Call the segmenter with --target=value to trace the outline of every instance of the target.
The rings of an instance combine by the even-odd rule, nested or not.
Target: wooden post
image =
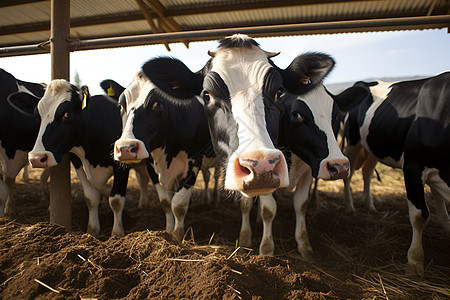
[[[52,79],[63,79],[70,80],[70,58],[68,45],[69,43],[68,39],[70,35],[70,0],[51,0],[51,41],[50,45],[51,61],[51,73]],[[58,224],[70,228],[71,226],[71,197],[70,174],[70,163],[69,154],[63,156],[61,163],[50,169],[50,204],[49,208],[50,214],[50,223]]]

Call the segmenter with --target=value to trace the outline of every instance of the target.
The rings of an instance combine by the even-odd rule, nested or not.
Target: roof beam
[[[44,1],[48,2],[51,0],[2,0],[0,3],[0,8],[7,7],[15,6],[19,5],[28,4],[39,2],[44,2]]]
[[[152,32],[153,33],[157,33],[161,32],[160,30],[153,21],[153,19],[143,0],[136,0],[137,3],[141,11],[151,28]],[[167,51],[170,51],[170,48],[168,43],[163,41],[164,46],[166,47]]]
[[[385,30],[392,30],[392,27],[406,29],[414,29],[439,28],[446,27],[450,20],[450,15],[440,15],[436,16],[373,19],[367,20],[329,22],[307,23],[284,25],[260,26],[222,29],[190,31],[171,33],[163,33],[132,36],[113,38],[106,38],[76,41],[71,43],[71,51],[99,49],[119,47],[159,44],[163,41],[172,42],[180,42],[184,40],[215,40],[239,32],[245,34],[249,34],[253,37],[261,37],[285,35],[319,34],[326,33],[347,32]],[[38,45],[28,45],[24,46],[0,48],[0,57],[27,55],[41,53],[48,53],[48,49],[44,49]]]

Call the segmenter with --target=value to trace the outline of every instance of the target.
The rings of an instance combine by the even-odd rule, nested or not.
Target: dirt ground
[[[361,174],[357,173],[352,184],[357,213],[346,213],[343,207],[342,182],[320,182],[319,191],[320,201],[311,204],[307,216],[307,224],[315,258],[313,262],[304,261],[297,252],[293,234],[295,219],[291,201],[292,195],[286,191],[277,193],[278,212],[273,227],[276,248],[274,257],[256,255],[263,225],[256,223],[256,205],[252,212],[253,244],[254,250],[235,251],[241,221],[239,207],[233,198],[222,192],[221,202],[211,206],[202,201],[202,180],[198,182],[186,219],[187,234],[183,242],[178,242],[168,233],[164,231],[165,221],[153,186],[148,188],[152,201],[150,207],[143,209],[138,208],[139,189],[133,173],[130,180],[128,196],[123,218],[127,235],[123,238],[109,238],[113,215],[106,201],[100,208],[101,236],[93,237],[85,233],[87,222],[87,210],[81,188],[76,176],[72,176],[72,230],[49,224],[48,202],[41,202],[38,182],[40,171],[32,169],[29,183],[24,182],[19,174],[16,187],[16,214],[0,219],[0,299],[450,299],[450,239],[436,223],[433,203],[428,190],[427,195],[432,213],[431,220],[424,232],[425,278],[405,277],[404,266],[412,232],[409,222],[403,181],[401,172],[379,165],[382,183],[373,180],[373,192],[376,197],[377,213],[366,213],[361,202],[362,192]]]

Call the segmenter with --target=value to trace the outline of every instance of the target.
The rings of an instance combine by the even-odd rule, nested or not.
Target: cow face
[[[285,97],[283,102],[285,109],[283,116],[282,127],[283,139],[293,153],[297,155],[311,167],[313,176],[324,179],[332,179],[347,178],[349,169],[349,161],[342,153],[337,143],[332,127],[332,119],[338,109],[337,105],[322,84],[322,80],[332,69],[334,62],[329,56],[318,53],[307,53],[296,58],[287,69],[281,71],[285,87],[291,94]]]
[[[226,189],[239,191],[248,196],[269,194],[277,188],[287,186],[289,182],[286,161],[281,152],[275,148],[277,144],[280,111],[277,107],[281,93],[282,79],[270,62],[269,58],[274,55],[261,50],[255,41],[244,35],[234,35],[220,41],[220,45],[214,53],[208,52],[212,57],[200,73],[193,73],[180,61],[168,58],[159,58],[149,61],[142,70],[157,87],[178,101],[191,100],[199,95],[204,107],[215,152],[226,168],[225,183]]]
[[[65,80],[53,80],[48,86],[44,95],[37,105],[35,112],[36,117],[40,120],[40,126],[37,139],[33,149],[29,154],[29,160],[32,166],[43,168],[50,167],[58,164],[62,160],[62,155],[68,152],[75,146],[75,142],[79,137],[81,133],[78,115],[82,112],[84,98],[84,105],[89,99],[88,95],[84,96],[80,90]]]
[[[114,159],[120,161],[129,163],[138,162],[149,157],[149,153],[154,149],[156,145],[161,145],[163,130],[160,128],[167,128],[164,123],[164,115],[163,104],[158,98],[153,85],[144,74],[138,73],[131,84],[125,90],[122,94],[119,100],[126,113],[124,116],[124,127],[121,138],[115,142],[114,153]]]

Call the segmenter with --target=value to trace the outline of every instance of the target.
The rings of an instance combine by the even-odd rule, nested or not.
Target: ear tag
[[[304,78],[303,78],[300,80],[302,84],[306,85],[311,83],[310,77],[306,77]]]
[[[112,97],[115,96],[115,93],[113,88],[111,87],[113,86],[110,86],[107,91],[107,95]]]
[[[87,97],[85,93],[82,101],[82,108],[81,106],[82,110],[85,109],[86,105],[86,101]]]

